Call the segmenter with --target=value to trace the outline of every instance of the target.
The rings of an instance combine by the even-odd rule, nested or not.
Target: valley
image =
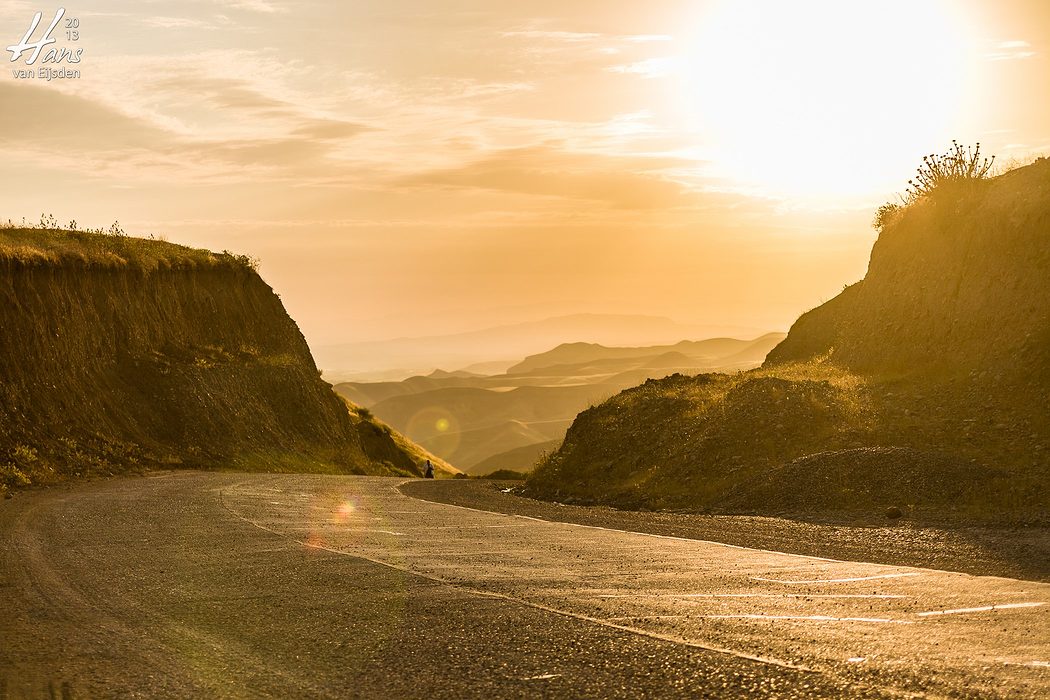
[[[773,332],[751,340],[721,338],[645,347],[610,347],[594,343],[567,343],[545,352],[531,355],[509,367],[504,373],[486,376],[465,371],[440,371],[395,382],[347,382],[335,384],[335,391],[348,400],[363,407],[428,450],[469,473],[482,474],[501,469],[528,472],[543,453],[555,449],[579,411],[652,378],[708,372],[734,372],[758,366],[769,352],[785,335]]]

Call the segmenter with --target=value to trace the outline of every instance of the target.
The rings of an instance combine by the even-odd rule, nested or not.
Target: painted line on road
[[[726,614],[724,615],[706,615],[700,616],[706,619],[745,619],[768,620],[808,621],[827,622],[853,622],[876,623],[907,624],[915,624],[915,621],[884,618],[838,617],[820,615],[804,616],[778,615],[750,614]]]
[[[372,528],[363,528],[345,527],[344,524],[336,524],[339,526],[344,526],[346,530],[356,533],[365,534],[370,534],[379,533],[397,536],[407,536],[407,533],[384,529]],[[313,521],[311,524],[315,526],[328,526],[328,521]]]
[[[796,585],[811,584],[860,582],[881,579],[886,579],[921,576],[920,572],[906,572],[902,573],[896,573],[876,575],[861,577],[855,577],[832,579],[794,580],[789,580],[773,579],[753,576],[749,577],[751,580],[765,582]]]
[[[294,541],[305,547],[367,561],[479,596],[498,599],[629,633],[679,645],[805,673],[821,674],[821,671],[787,661],[754,655],[730,649],[708,645],[678,637],[610,622],[583,614],[555,608],[505,594],[481,590],[446,580],[434,575],[422,573],[405,566],[359,554],[342,551],[319,544],[301,540],[284,534],[240,514],[226,503],[224,490],[218,488],[217,493],[221,507],[238,519],[282,539]]]
[[[1023,602],[1021,603],[1011,603],[968,608],[964,608],[945,610],[929,611],[917,613],[917,616],[922,617],[938,616],[993,611],[1006,609],[1029,608],[1044,606],[1046,602]]]
[[[692,617],[688,615],[644,615],[642,616],[630,616],[603,618],[602,619],[607,622],[643,621],[648,620],[675,619],[680,619]]]
[[[421,529],[428,530],[444,530],[467,529],[480,529],[511,528],[517,528],[526,527],[526,524],[500,524],[498,525],[459,525],[437,526],[425,526]]]
[[[914,596],[895,594],[836,594],[772,593],[725,593],[721,594],[705,593],[681,594],[659,593],[634,593],[630,594],[599,594],[597,598],[625,598],[648,597],[679,598],[693,599],[698,598],[800,598],[807,599],[811,598],[834,599],[908,599]]]
[[[484,556],[515,554],[520,555],[535,554],[539,552],[520,551],[509,552],[505,550],[497,550],[483,551],[455,552],[431,552],[423,551],[415,553],[407,552],[398,552],[398,556],[407,558],[430,557],[461,557]]]

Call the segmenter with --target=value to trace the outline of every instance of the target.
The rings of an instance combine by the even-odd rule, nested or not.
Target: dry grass
[[[247,256],[233,254],[227,251],[218,254],[207,250],[191,248],[157,239],[137,238],[125,235],[121,232],[81,231],[53,228],[9,227],[0,227],[0,264],[23,267],[48,267],[63,266],[79,268],[114,269],[129,269],[146,272],[176,269],[238,269],[255,270],[258,262]]]

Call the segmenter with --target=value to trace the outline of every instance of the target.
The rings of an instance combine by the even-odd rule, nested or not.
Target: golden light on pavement
[[[338,504],[333,514],[332,522],[338,524],[344,523],[354,514],[356,509],[355,505],[348,500],[345,500]]]

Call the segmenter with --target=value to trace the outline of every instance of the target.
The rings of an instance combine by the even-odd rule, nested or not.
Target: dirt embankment
[[[367,452],[359,433],[366,428],[350,415],[345,404],[320,378],[304,338],[278,298],[245,258],[118,236],[6,230],[0,245],[0,484],[13,485],[95,473],[113,473],[156,464],[307,471],[415,473],[414,460],[384,444],[376,460]]]

